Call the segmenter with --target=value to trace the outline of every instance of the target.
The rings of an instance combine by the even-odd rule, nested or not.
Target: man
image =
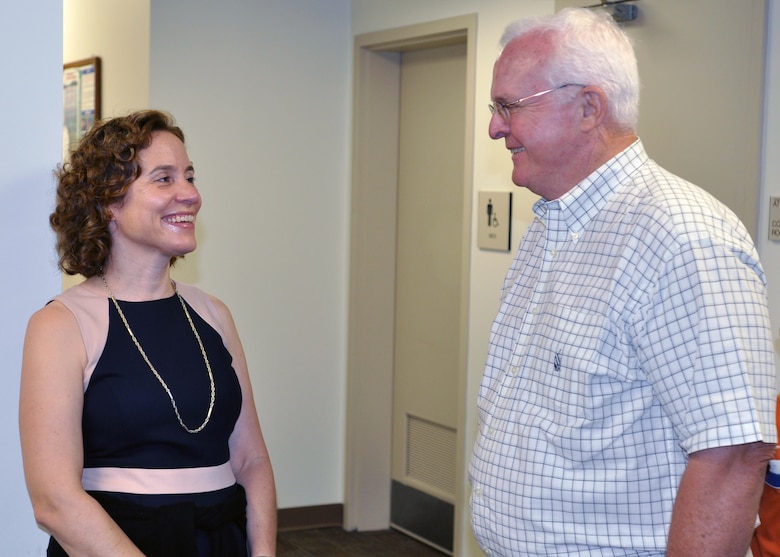
[[[699,188],[662,169],[649,158],[635,132],[638,115],[639,79],[631,41],[610,18],[591,10],[567,9],[553,16],[517,22],[508,27],[493,73],[490,136],[504,141],[513,161],[512,181],[542,197],[534,206],[536,218],[526,233],[504,284],[479,397],[479,430],[470,467],[472,520],[475,534],[487,555],[744,557],[752,535],[766,467],[775,447],[775,367],[763,271],[748,232],[731,211]]]

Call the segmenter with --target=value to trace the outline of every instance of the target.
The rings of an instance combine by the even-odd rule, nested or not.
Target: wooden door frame
[[[463,212],[461,312],[458,389],[457,475],[461,479],[467,471],[464,455],[466,371],[467,365],[470,244],[473,178],[474,107],[476,15],[472,14],[356,36],[354,44],[354,68],[352,162],[351,226],[347,363],[347,407],[344,527],[349,530],[371,530],[388,528],[390,521],[393,369],[397,176],[401,53],[405,50],[427,48],[462,42],[466,43],[466,96],[463,174]],[[458,481],[455,511],[455,554],[461,537],[459,511],[468,499],[464,482]]]

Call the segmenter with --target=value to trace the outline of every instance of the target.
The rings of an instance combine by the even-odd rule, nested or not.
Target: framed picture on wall
[[[70,152],[75,149],[81,139],[92,124],[101,117],[101,61],[99,57],[94,57],[64,64],[63,69],[63,160],[67,160]]]

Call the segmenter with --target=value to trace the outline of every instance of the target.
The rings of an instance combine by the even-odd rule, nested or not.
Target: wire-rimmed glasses
[[[538,92],[533,94],[516,100],[509,103],[503,103],[499,101],[495,101],[489,104],[488,106],[492,115],[498,114],[506,123],[508,123],[513,112],[523,107],[523,103],[529,100],[540,97],[563,88],[571,86],[575,86],[584,87],[584,85],[573,83],[568,83],[562,85]]]

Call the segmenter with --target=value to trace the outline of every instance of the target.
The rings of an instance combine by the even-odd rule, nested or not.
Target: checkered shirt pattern
[[[489,354],[478,397],[478,435],[470,465],[472,523],[477,538],[486,554],[494,556],[664,556],[673,502],[689,454],[703,449],[759,441],[776,442],[774,411],[776,396],[774,359],[764,274],[748,232],[731,211],[703,190],[667,172],[649,158],[639,140],[560,199],[535,203],[536,218],[524,237],[504,283],[500,308],[491,331]]]

